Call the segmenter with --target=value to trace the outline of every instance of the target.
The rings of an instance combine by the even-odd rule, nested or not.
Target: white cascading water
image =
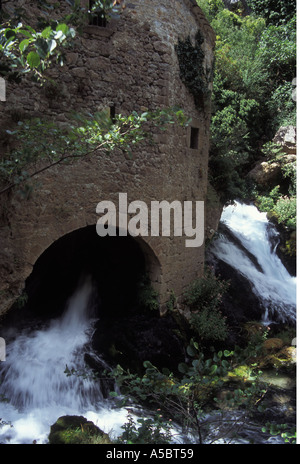
[[[61,318],[53,321],[47,327],[31,332],[27,330],[17,335],[14,341],[6,345],[6,361],[0,363],[0,443],[33,443],[47,443],[51,425],[62,415],[82,415],[93,422],[107,433],[112,431],[119,432],[121,427],[126,421],[127,409],[111,409],[109,403],[103,399],[99,383],[90,377],[85,378],[75,375],[67,376],[65,372],[66,365],[80,372],[86,372],[86,365],[84,361],[84,353],[90,351],[89,344],[94,329],[93,308],[93,298],[94,292],[91,279],[86,279],[69,301],[65,311]]]
[[[121,426],[127,422],[127,409],[113,409],[110,402],[103,399],[99,382],[74,375],[68,377],[65,373],[66,365],[78,371],[86,370],[84,353],[91,354],[90,341],[94,330],[95,320],[93,316],[93,298],[94,292],[91,279],[86,279],[68,302],[65,312],[60,319],[51,321],[48,326],[38,330],[25,330],[6,345],[6,361],[0,363],[0,443],[47,443],[51,425],[62,415],[82,415],[93,422],[105,432],[117,437],[121,430]],[[237,203],[225,208],[221,219],[243,245],[256,259],[260,266],[260,270],[253,263],[247,254],[227,238],[221,235],[214,241],[211,252],[217,259],[221,259],[241,273],[253,284],[253,289],[264,304],[265,312],[263,318],[267,322],[275,310],[283,320],[295,320],[296,312],[296,279],[291,277],[277,256],[270,242],[270,234],[277,234],[269,223],[264,213],[260,213],[254,206]],[[7,402],[2,401],[7,397]]]
[[[251,282],[255,293],[262,303],[265,311],[262,317],[262,322],[266,323],[270,322],[275,313],[277,319],[283,322],[290,321],[294,322],[296,318],[296,278],[291,276],[276,253],[276,246],[272,245],[278,234],[273,225],[268,221],[266,213],[262,213],[253,205],[236,202],[224,208],[221,219],[221,223],[225,224],[244,247],[256,260],[260,267],[256,266],[245,252],[227,237],[221,234],[215,239],[210,251],[214,257],[227,263]]]

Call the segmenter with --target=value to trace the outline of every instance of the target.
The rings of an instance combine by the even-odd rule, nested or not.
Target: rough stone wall
[[[58,122],[66,122],[68,110],[95,112],[109,106],[115,106],[116,112],[126,113],[167,107],[177,104],[192,120],[192,125],[199,128],[199,149],[189,149],[190,128],[170,127],[167,132],[158,132],[154,134],[155,145],[137,149],[131,160],[118,151],[108,156],[93,156],[70,166],[59,166],[43,173],[35,180],[39,185],[29,200],[22,200],[14,192],[1,197],[1,266],[0,271],[2,300],[0,311],[4,312],[20,293],[37,259],[56,240],[71,231],[97,223],[96,206],[101,200],[110,200],[118,205],[118,192],[127,192],[129,201],[141,200],[150,205],[151,200],[167,201],[206,200],[210,114],[209,103],[202,112],[196,108],[194,99],[180,79],[178,61],[175,48],[179,38],[194,37],[199,28],[205,36],[204,48],[206,65],[212,66],[214,36],[200,9],[191,1],[170,0],[166,3],[159,0],[131,0],[119,19],[111,21],[106,28],[87,25],[81,35],[77,35],[73,47],[67,53],[66,66],[53,68],[48,72],[58,85],[46,84],[42,89],[26,80],[20,85],[7,84],[7,102],[1,102],[0,122],[3,136],[5,128],[11,128],[17,120],[40,115],[51,117]],[[186,248],[185,237],[144,237],[138,239],[145,254],[153,284],[159,291],[162,305],[167,301],[172,290],[179,298],[189,283],[203,272],[204,248]],[[27,5],[27,12],[34,17],[36,13],[33,2],[19,0],[19,4]]]

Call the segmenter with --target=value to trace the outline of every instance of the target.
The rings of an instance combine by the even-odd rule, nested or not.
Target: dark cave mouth
[[[161,271],[158,259],[148,245],[130,236],[99,237],[94,226],[88,226],[63,236],[43,252],[34,265],[32,272],[26,281],[25,290],[28,302],[21,308],[15,305],[9,313],[7,322],[9,327],[13,327],[13,332],[17,337],[19,331],[41,329],[51,320],[61,318],[69,301],[86,277],[91,278],[95,292],[92,299],[97,313],[92,315],[96,320],[91,342],[93,349],[111,366],[119,364],[134,371],[143,370],[143,361],[148,360],[159,367],[177,368],[178,359],[184,359],[184,352],[181,337],[177,335],[178,329],[177,323],[170,314],[160,317],[159,307],[152,311],[140,298],[143,289],[151,283],[150,277],[159,275]]]
[[[90,276],[94,284],[97,294],[99,315],[108,314],[112,317],[132,311],[136,308],[138,288],[146,275],[146,262],[144,254],[137,242],[131,236],[99,237],[94,226],[88,226],[63,236],[52,244],[39,258],[34,265],[32,273],[26,280],[25,291],[27,302],[24,308],[25,313],[29,312],[33,316],[44,318],[60,317],[68,300],[85,276]]]

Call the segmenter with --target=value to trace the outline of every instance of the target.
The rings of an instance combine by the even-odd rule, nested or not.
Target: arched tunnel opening
[[[98,237],[94,226],[88,226],[63,236],[51,245],[39,258],[35,264],[32,273],[27,279],[25,291],[28,297],[28,307],[32,313],[48,317],[58,316],[64,309],[66,301],[75,290],[83,276],[90,275],[95,285],[98,296],[98,312],[104,314],[108,312],[116,317],[135,310],[139,284],[145,275],[146,269],[145,257],[138,243],[131,236],[121,237]]]
[[[27,301],[23,309],[11,310],[13,319],[26,326],[42,324],[49,320],[61,317],[70,298],[74,293],[85,276],[91,277],[95,288],[96,312],[97,321],[92,341],[94,350],[111,365],[121,364],[125,368],[140,370],[146,360],[159,367],[177,368],[178,359],[183,359],[184,353],[183,343],[178,333],[178,325],[172,314],[161,317],[158,304],[155,310],[150,310],[148,305],[141,298],[142,291],[146,289],[146,299],[152,299],[156,297],[151,286],[149,274],[158,276],[161,272],[159,261],[149,246],[130,236],[98,237],[94,226],[87,226],[62,236],[43,252],[34,265],[32,272],[26,281],[25,290]]]

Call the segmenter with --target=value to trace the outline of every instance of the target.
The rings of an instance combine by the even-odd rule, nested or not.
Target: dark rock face
[[[260,320],[262,315],[263,307],[258,297],[253,293],[252,284],[248,280],[226,263],[220,261],[216,266],[216,273],[220,275],[224,279],[230,281],[230,285],[228,290],[224,296],[221,305],[222,312],[227,318],[229,325],[235,326],[240,325],[250,320]]]
[[[115,320],[106,319],[106,321],[99,323],[93,339],[94,345],[99,351],[103,352],[108,361],[114,364],[119,363],[123,367],[138,370],[142,367],[143,361],[148,360],[158,367],[167,367],[177,369],[177,365],[184,356],[182,341],[176,334],[176,324],[168,317],[162,318],[158,316],[142,314],[136,314],[131,316],[119,318]]]
[[[102,353],[109,364],[119,364],[124,368],[128,368],[134,371],[142,371],[144,361],[149,361],[158,368],[166,367],[172,370],[177,371],[178,364],[184,360],[184,344],[179,334],[179,327],[171,316],[160,317],[158,313],[152,313],[146,313],[127,315],[113,319],[107,317],[99,322],[93,338],[93,347],[98,351]]]

